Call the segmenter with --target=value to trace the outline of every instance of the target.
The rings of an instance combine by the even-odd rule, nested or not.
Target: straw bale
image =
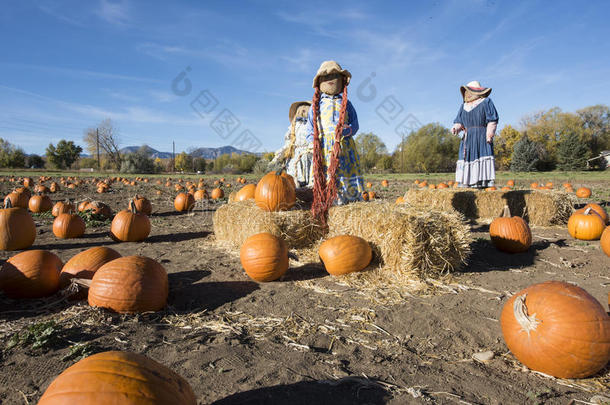
[[[522,190],[504,191],[458,190],[443,189],[439,190],[423,189],[409,189],[404,198],[406,203],[416,208],[440,210],[447,212],[458,212],[469,219],[490,220],[497,217],[501,214],[504,205],[508,205],[512,215],[521,216],[532,226],[549,226],[566,224],[573,211],[575,200],[571,194],[552,190]]]

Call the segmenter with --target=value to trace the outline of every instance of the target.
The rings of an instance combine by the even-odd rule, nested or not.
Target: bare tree
[[[99,132],[99,144],[100,152],[107,156],[108,160],[119,170],[121,166],[121,154],[119,149],[120,139],[118,135],[118,129],[109,118],[104,120],[95,128],[89,128],[85,131],[84,140],[88,152],[95,156],[97,152],[97,138]]]

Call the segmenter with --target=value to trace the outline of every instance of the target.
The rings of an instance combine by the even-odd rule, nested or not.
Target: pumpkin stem
[[[508,205],[505,205],[503,209],[502,217],[510,218],[511,216],[511,214],[510,209]]]
[[[4,207],[6,209],[12,208],[12,202],[10,198],[6,198],[5,200]]]
[[[515,318],[521,327],[523,331],[527,333],[529,338],[530,332],[536,330],[538,325],[543,321],[536,319],[536,314],[528,315],[528,310],[525,302],[527,294],[523,294],[523,295],[516,297],[513,306],[513,310]]]
[[[134,214],[136,214],[138,213],[137,210],[134,200],[131,200],[129,204],[130,211]]]
[[[585,215],[590,215],[592,210],[592,209],[593,208],[589,207],[585,209],[584,214]]]

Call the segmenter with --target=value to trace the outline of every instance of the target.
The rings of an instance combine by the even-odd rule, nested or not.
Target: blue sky
[[[492,97],[500,115],[500,125],[518,125],[522,115],[557,106],[569,112],[593,104],[610,104],[610,30],[607,19],[610,14],[610,2],[462,0],[407,2],[276,2],[266,1],[234,2],[104,0],[4,2],[0,15],[0,136],[32,153],[43,153],[48,143],[68,138],[82,145],[83,130],[109,117],[119,127],[122,146],[146,144],[163,151],[170,151],[172,139],[178,151],[197,146],[247,145],[238,138],[246,130],[260,141],[259,151],[279,148],[288,123],[287,111],[291,101],[311,99],[311,81],[321,61],[335,59],[351,72],[350,96],[359,117],[361,131],[374,131],[392,151],[400,140],[399,124],[438,122],[449,127],[460,105],[459,85],[475,80],[493,88]],[[214,131],[213,119],[223,112],[230,112],[241,124],[231,133]],[[172,91],[172,81],[189,66],[190,92],[181,96]],[[197,114],[190,105],[197,98],[199,112],[205,107],[207,114]]]

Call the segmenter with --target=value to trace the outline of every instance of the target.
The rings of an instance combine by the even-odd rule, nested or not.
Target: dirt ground
[[[505,345],[498,320],[503,305],[511,294],[532,284],[554,279],[578,284],[606,306],[610,284],[610,259],[600,251],[599,242],[574,241],[564,228],[533,228],[534,245],[527,253],[511,255],[498,252],[490,243],[487,224],[476,223],[471,226],[476,238],[471,259],[463,271],[440,283],[426,295],[401,293],[370,296],[327,274],[319,264],[291,267],[281,281],[263,284],[251,281],[241,267],[238,254],[223,249],[215,243],[212,228],[213,203],[199,205],[194,214],[175,214],[172,203],[174,193],[165,187],[142,184],[134,188],[114,184],[111,193],[98,195],[92,185],[51,195],[53,200],[95,198],[107,203],[116,211],[124,208],[136,191],[153,200],[152,235],[142,243],[114,243],[107,235],[109,224],[89,229],[83,238],[59,241],[51,232],[51,216],[35,216],[38,232],[34,248],[52,250],[65,262],[75,254],[93,246],[108,245],[124,255],[144,255],[161,262],[168,272],[170,284],[169,305],[163,312],[124,316],[88,306],[86,301],[68,301],[59,294],[42,300],[10,300],[0,293],[0,404],[34,404],[54,378],[83,355],[109,350],[127,350],[147,355],[188,379],[200,404],[405,404],[409,403],[514,404],[548,404],[589,403],[596,394],[610,397],[610,366],[593,378],[582,380],[558,380],[528,370],[517,362]],[[33,324],[49,332],[33,342],[14,343]],[[473,360],[472,355],[480,351],[494,351],[495,357],[486,364]],[[396,181],[384,197],[394,199],[407,186]],[[0,185],[2,196],[11,190],[7,182]],[[17,252],[0,252],[3,261]],[[161,197],[154,194],[155,189],[163,189]]]

